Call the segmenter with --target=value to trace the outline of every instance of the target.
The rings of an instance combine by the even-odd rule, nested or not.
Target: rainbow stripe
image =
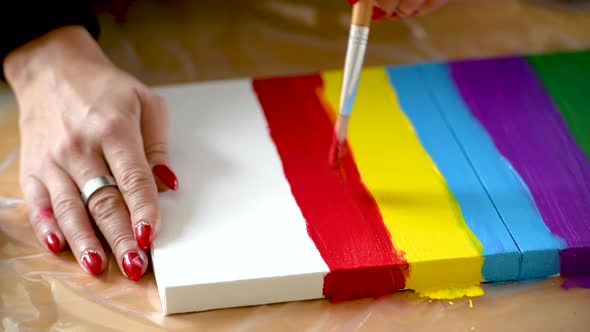
[[[579,52],[530,57],[515,57],[406,66],[366,68],[362,74],[349,130],[348,145],[349,152],[344,169],[332,170],[327,167],[327,157],[340,90],[341,71],[331,71],[297,77],[254,79],[253,86],[265,115],[293,194],[305,217],[310,235],[330,269],[324,281],[324,297],[343,299],[380,296],[400,289],[411,289],[432,299],[482,295],[481,283],[543,278],[557,274],[577,278],[590,276],[590,160],[588,153],[590,126],[590,77],[581,69],[590,67],[590,52]],[[570,81],[568,90],[559,84]]]

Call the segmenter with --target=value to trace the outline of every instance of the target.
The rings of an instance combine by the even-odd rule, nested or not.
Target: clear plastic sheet
[[[3,330],[123,330],[127,331],[225,329],[249,331],[272,330],[394,330],[398,328],[408,331],[437,330],[470,331],[509,330],[587,331],[589,324],[590,290],[561,288],[559,278],[514,285],[485,285],[486,296],[452,301],[433,301],[419,298],[411,292],[403,292],[379,299],[332,304],[322,300],[281,304],[169,316],[162,316],[156,286],[151,272],[137,284],[121,276],[112,257],[106,272],[97,278],[85,274],[68,251],[55,255],[46,252],[36,241],[25,218],[18,181],[18,143],[17,110],[9,89],[0,86],[0,317]],[[285,75],[340,67],[343,61],[350,10],[343,0],[225,1],[221,2],[140,0],[131,3],[130,9],[99,14],[103,30],[100,42],[115,63],[151,85],[252,76]],[[403,21],[373,24],[366,65],[402,64],[425,61],[590,48],[590,12],[588,1],[504,1],[452,0],[447,7],[427,17]]]

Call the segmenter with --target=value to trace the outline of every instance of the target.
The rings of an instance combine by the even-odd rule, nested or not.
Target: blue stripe
[[[565,246],[565,242],[553,235],[543,221],[526,184],[512,167],[509,161],[504,158],[495,146],[492,139],[478,121],[473,116],[459,94],[451,77],[449,67],[445,64],[427,64],[419,67],[420,77],[425,82],[438,105],[438,109],[445,120],[452,130],[490,197],[505,225],[522,253],[521,269],[519,279],[543,278],[559,273],[559,250]]]
[[[394,86],[402,109],[413,125],[422,144],[444,177],[449,188],[460,206],[464,220],[483,245],[484,265],[482,269],[483,280],[488,282],[513,280],[518,277],[521,254],[498,214],[493,204],[447,124],[439,111],[436,103],[420,76],[419,66],[386,67],[390,82]]]

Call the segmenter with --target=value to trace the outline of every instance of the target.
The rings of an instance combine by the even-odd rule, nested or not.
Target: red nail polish
[[[135,252],[131,252],[124,255],[122,263],[125,272],[130,279],[134,281],[138,281],[142,276],[143,268],[144,263],[141,257]]]
[[[386,12],[380,8],[376,6],[373,7],[372,18],[374,20],[378,20],[382,18],[382,17],[386,15]]]
[[[45,241],[46,245],[48,249],[54,253],[58,253],[60,250],[60,244],[59,239],[54,233],[50,233],[46,236]]]
[[[347,2],[349,5],[353,5],[357,2],[359,1],[357,0],[347,0]]]
[[[168,166],[164,165],[160,164],[162,165],[157,165],[153,167],[153,173],[169,188],[175,191],[178,187],[178,181],[176,176]]]
[[[87,250],[83,255],[82,262],[86,268],[91,274],[96,275],[100,274],[102,266],[102,259],[100,255],[96,252],[91,250]]]
[[[152,227],[146,222],[139,222],[135,227],[135,237],[136,235],[137,242],[141,250],[145,251],[150,246],[152,239]]]

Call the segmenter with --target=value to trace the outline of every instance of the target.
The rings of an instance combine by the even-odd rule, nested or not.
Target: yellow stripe
[[[463,219],[459,206],[446,184],[445,179],[420,143],[411,123],[400,108],[396,95],[383,68],[368,68],[363,71],[349,130],[349,142],[363,181],[375,199],[396,247],[405,253],[411,269],[405,286],[425,296],[436,298],[453,298],[465,295],[474,296],[484,294],[479,285],[482,280],[481,268],[483,264],[482,247]],[[325,84],[325,98],[337,111],[342,73],[338,71],[329,71],[322,74]]]

